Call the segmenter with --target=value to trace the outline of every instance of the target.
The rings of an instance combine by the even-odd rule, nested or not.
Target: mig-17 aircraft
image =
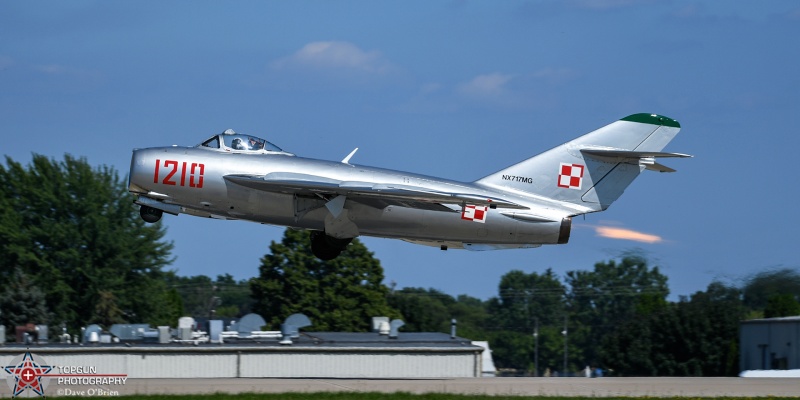
[[[285,226],[309,231],[313,254],[324,261],[337,257],[355,237],[362,235],[395,239],[447,249],[487,250],[538,247],[544,244],[564,244],[570,239],[571,217],[606,210],[642,171],[675,172],[658,162],[659,157],[691,157],[685,154],[661,152],[680,130],[678,121],[657,114],[634,114],[523,161],[471,182],[463,182],[412,173],[358,165],[350,162],[357,148],[339,162],[298,157],[261,138],[228,130],[214,136],[193,147],[159,147],[133,150],[128,190],[136,197],[142,219],[151,223],[159,221],[163,213],[246,221]]]

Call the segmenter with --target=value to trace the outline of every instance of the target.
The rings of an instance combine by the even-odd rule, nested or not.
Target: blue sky
[[[672,174],[644,173],[608,211],[576,219],[570,244],[536,249],[488,252],[444,251],[389,239],[363,238],[385,269],[387,282],[485,298],[496,295],[500,276],[513,269],[541,272],[550,267],[560,275],[633,251],[642,251],[668,275],[673,298],[702,290],[714,279],[732,283],[766,268],[798,268],[797,160],[800,93],[800,3],[792,1],[575,1],[300,1],[162,2],[50,1],[0,2],[0,153],[27,164],[34,152],[61,159],[65,152],[127,172],[131,149],[174,144],[191,146],[226,128],[261,136],[298,155],[339,161],[355,147],[361,148],[351,162],[472,181],[625,116],[641,112],[664,114],[681,122],[683,130],[665,150],[696,155],[693,159],[666,160],[679,172]],[[284,228],[241,222],[207,220],[183,215],[164,219],[177,259],[173,266],[182,275],[230,273],[239,279],[253,277],[271,240],[280,241]],[[598,232],[607,226],[655,235],[661,240],[651,243],[601,237]],[[223,251],[234,240],[248,250],[232,255]]]

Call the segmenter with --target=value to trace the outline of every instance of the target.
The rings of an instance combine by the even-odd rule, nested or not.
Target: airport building
[[[740,371],[761,370],[793,370],[800,369],[800,316],[760,319],[743,321],[740,326]]]
[[[125,325],[112,327],[111,332],[98,332],[99,328],[89,327],[78,344],[71,342],[68,334],[60,344],[46,342],[9,344],[0,347],[0,363],[9,363],[29,351],[49,365],[95,374],[118,374],[127,378],[399,378],[450,378],[479,377],[495,371],[484,371],[484,365],[491,365],[489,348],[452,334],[429,332],[398,332],[403,321],[385,321],[373,332],[299,332],[298,325],[285,324],[283,331],[258,331],[240,323],[222,332],[220,320],[206,331],[187,328],[189,320],[178,323],[185,326],[176,330],[163,327],[154,330],[146,325]],[[256,327],[263,321],[257,315]]]

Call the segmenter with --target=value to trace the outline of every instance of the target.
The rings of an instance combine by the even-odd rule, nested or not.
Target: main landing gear
[[[326,261],[332,260],[341,254],[352,240],[352,238],[341,239],[330,236],[321,231],[311,231],[310,235],[312,252],[315,256],[321,260]]]

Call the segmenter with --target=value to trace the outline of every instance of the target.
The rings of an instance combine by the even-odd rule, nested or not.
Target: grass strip
[[[254,393],[226,394],[222,393],[199,395],[130,395],[114,396],[115,399],[126,400],[259,400],[519,400],[526,399],[549,400],[626,400],[637,399],[660,400],[746,400],[753,399],[784,400],[797,400],[798,397],[654,397],[647,396],[641,397],[548,397],[544,396],[480,395],[434,393],[418,394],[399,392],[391,393],[369,392],[320,392],[298,393]],[[93,399],[97,397],[76,397],[68,396],[77,399]]]

